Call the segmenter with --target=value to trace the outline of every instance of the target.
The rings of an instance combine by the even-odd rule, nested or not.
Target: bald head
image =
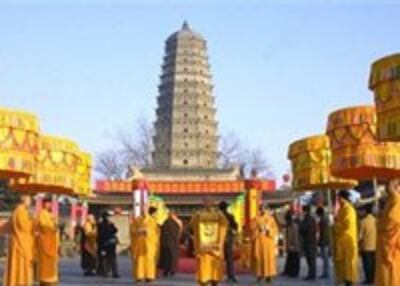
[[[210,196],[205,196],[203,199],[203,204],[206,209],[208,209],[212,208],[212,207],[214,204],[214,202]]]
[[[394,193],[399,192],[400,188],[400,179],[396,178],[395,179],[391,179],[388,183],[387,188],[387,192],[390,194],[396,194]]]
[[[95,216],[93,214],[89,214],[87,218],[88,222],[93,223],[97,222],[96,221]]]
[[[29,207],[31,204],[31,196],[27,195],[22,195],[20,198],[20,202],[26,206]]]

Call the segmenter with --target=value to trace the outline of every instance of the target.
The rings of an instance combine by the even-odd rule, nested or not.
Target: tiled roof
[[[97,181],[95,192],[102,193],[127,193],[131,192],[135,189],[142,188],[148,189],[151,193],[158,194],[226,194],[239,193],[247,189],[256,188],[262,191],[275,191],[275,181],[271,180],[237,180],[235,181],[156,181]]]

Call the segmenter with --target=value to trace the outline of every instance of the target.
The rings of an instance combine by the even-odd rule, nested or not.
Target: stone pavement
[[[60,266],[61,278],[61,282],[60,286],[78,286],[82,285],[101,286],[101,285],[108,286],[114,286],[133,285],[134,283],[131,277],[130,269],[131,265],[130,259],[127,257],[119,257],[118,264],[119,265],[121,278],[119,279],[92,277],[83,277],[79,265],[79,259],[63,259]],[[153,286],[195,286],[194,277],[192,274],[179,274],[174,278],[164,279],[164,278],[150,284]],[[333,285],[333,281],[317,280],[314,282],[304,282],[301,278],[295,279],[290,279],[282,277],[279,277],[270,284],[265,284],[263,285],[284,286],[310,286],[315,285],[324,286]],[[254,276],[247,274],[239,275],[239,283],[234,285],[242,286],[261,285],[255,282]],[[306,268],[304,260],[302,262],[302,273],[301,277],[305,276]],[[282,269],[283,264],[283,260],[279,259],[279,269]],[[1,262],[0,267],[0,272],[2,272],[3,265]],[[230,285],[225,282],[220,285]]]
[[[125,257],[119,257],[118,263],[121,277],[120,279],[89,277],[83,277],[79,268],[79,262],[77,259],[71,260],[63,260],[61,267],[61,271],[62,275],[61,280],[63,286],[93,285],[103,285],[107,286],[116,285],[120,286],[125,285],[130,285],[134,284],[131,275],[131,262],[129,258]],[[166,279],[163,278],[151,284],[155,286],[174,286],[172,285],[181,286],[195,286],[194,275],[190,274],[179,274],[175,277]],[[334,284],[330,281],[316,281],[313,283],[304,283],[301,278],[297,279],[290,279],[279,277],[271,284],[275,286],[304,286],[315,285],[326,286]],[[249,274],[244,274],[239,277],[239,283],[235,285],[243,286],[260,285],[255,282],[255,278]],[[305,275],[306,269],[303,260],[302,275]],[[282,270],[283,260],[280,260],[280,268]],[[226,282],[221,285],[228,285]]]

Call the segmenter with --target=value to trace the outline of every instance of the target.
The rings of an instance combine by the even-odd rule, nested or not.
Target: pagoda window
[[[184,128],[183,132],[186,133],[188,133],[188,131],[189,133],[188,128]]]
[[[186,159],[184,159],[183,162],[184,165],[188,165],[188,160]]]

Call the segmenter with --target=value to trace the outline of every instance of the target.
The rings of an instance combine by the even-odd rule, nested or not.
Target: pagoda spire
[[[190,27],[187,21],[188,20],[184,20],[182,27],[182,30],[190,30]]]

